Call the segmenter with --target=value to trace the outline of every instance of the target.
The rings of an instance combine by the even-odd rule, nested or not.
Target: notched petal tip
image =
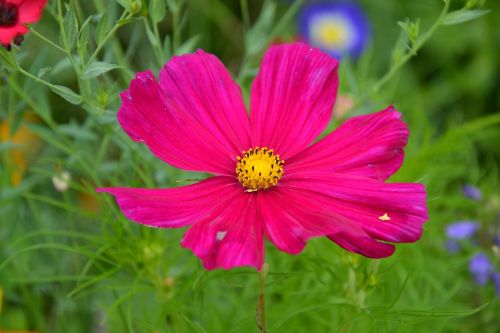
[[[335,226],[335,231],[328,233],[330,239],[348,250],[370,257],[382,257],[392,255],[393,245],[387,243],[405,243],[414,242],[421,238],[423,226],[428,217],[425,188],[422,184],[406,183],[385,183],[367,178],[351,176],[347,174],[340,174],[325,173],[321,174],[310,174],[308,178],[298,179],[287,179],[282,184],[290,191],[298,191],[303,192],[305,197],[313,201],[326,212],[330,212],[331,218],[326,222]]]
[[[135,79],[134,79],[131,81],[137,80],[142,81],[140,82],[147,83],[148,81],[155,80],[156,82],[156,79],[153,73],[149,68],[148,70],[136,73]]]

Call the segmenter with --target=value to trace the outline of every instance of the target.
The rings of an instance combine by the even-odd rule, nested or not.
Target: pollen
[[[241,157],[237,157],[236,174],[239,181],[247,190],[248,193],[262,189],[267,189],[277,184],[282,177],[284,173],[283,169],[284,161],[280,159],[279,155],[275,155],[273,149],[255,147],[243,152]]]
[[[379,220],[385,222],[391,220],[391,219],[388,214],[389,213],[384,213],[384,215],[378,217]]]

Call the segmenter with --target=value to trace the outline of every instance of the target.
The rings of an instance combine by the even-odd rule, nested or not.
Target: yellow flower
[[[23,175],[32,159],[34,155],[37,154],[41,147],[41,142],[38,136],[28,129],[25,123],[34,123],[38,122],[38,118],[33,113],[26,113],[23,118],[22,122],[15,132],[11,133],[11,125],[6,119],[0,123],[0,143],[9,142],[15,145],[7,153],[7,157],[4,164],[5,170],[11,174],[11,185],[17,187],[21,182]]]

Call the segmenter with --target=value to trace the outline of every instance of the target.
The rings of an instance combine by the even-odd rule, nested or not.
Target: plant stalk
[[[260,333],[267,333],[266,323],[265,308],[265,282],[267,274],[269,270],[269,265],[265,262],[259,272],[258,296],[256,310],[256,314],[257,324]]]

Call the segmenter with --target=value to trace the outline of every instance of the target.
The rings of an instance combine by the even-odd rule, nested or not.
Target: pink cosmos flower
[[[11,42],[18,44],[22,41],[22,36],[28,32],[27,24],[36,23],[40,18],[47,1],[48,0],[0,0],[0,43],[9,49]]]
[[[240,89],[218,58],[201,50],[194,53],[172,58],[160,72],[158,82],[150,71],[138,73],[121,97],[123,102],[118,114],[119,123],[133,140],[145,143],[157,157],[174,166],[185,170],[212,173],[212,177],[195,184],[170,189],[103,188],[97,190],[114,194],[122,211],[129,219],[148,226],[170,228],[189,227],[181,242],[183,247],[191,249],[202,261],[206,269],[225,268],[248,265],[260,269],[264,259],[264,237],[285,253],[299,254],[310,237],[325,236],[346,249],[372,258],[388,257],[394,252],[394,243],[416,241],[421,237],[423,223],[427,220],[426,195],[424,185],[412,183],[384,183],[403,163],[403,149],[407,142],[408,130],[399,113],[391,107],[377,113],[355,117],[347,121],[335,131],[314,142],[328,125],[337,93],[337,60],[319,50],[300,43],[270,47],[251,89],[250,115],[246,110]]]

